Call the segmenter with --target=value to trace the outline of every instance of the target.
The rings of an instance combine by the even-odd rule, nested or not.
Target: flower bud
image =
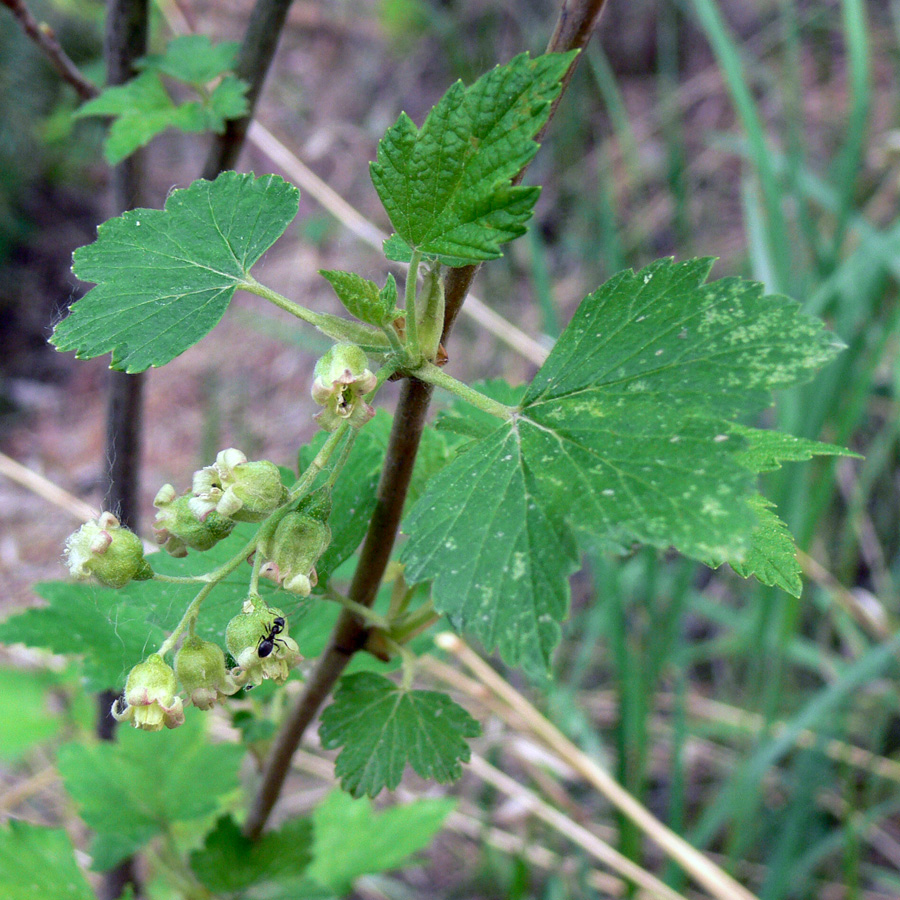
[[[190,701],[195,706],[204,710],[210,709],[215,703],[236,692],[240,688],[226,669],[224,651],[214,643],[192,636],[185,640],[175,657],[175,673]]]
[[[144,557],[143,546],[139,537],[123,526],[113,514],[104,511],[97,520],[89,521],[67,539],[65,547],[65,560],[70,572],[75,578],[84,579],[93,576],[102,583],[113,588],[121,588],[132,580],[147,580],[154,575]]]
[[[331,531],[327,523],[308,513],[296,511],[287,514],[279,523],[273,535],[261,548],[267,560],[260,569],[260,574],[277,582],[286,590],[306,597],[319,580],[314,565],[331,542]]]
[[[226,644],[239,668],[234,672],[236,683],[258,685],[265,679],[271,679],[278,684],[284,683],[292,667],[302,659],[297,643],[288,636],[288,622],[281,610],[266,605],[257,597],[252,597],[245,605],[244,610],[231,620],[226,629]]]
[[[182,698],[176,696],[177,684],[175,673],[159,654],[153,654],[143,662],[135,666],[128,675],[124,696],[124,710],[121,704],[121,698],[114,703],[111,712],[118,721],[131,721],[134,727],[150,731],[158,731],[164,727],[173,728],[184,722]]]
[[[212,510],[225,517],[244,522],[261,522],[287,500],[287,491],[283,486],[278,468],[268,460],[251,461],[239,450],[231,448],[219,452],[213,465],[197,471],[193,478],[193,496],[189,501],[189,509],[202,521]]]
[[[333,346],[316,364],[311,392],[315,402],[325,408],[315,417],[324,431],[333,432],[345,421],[349,421],[352,427],[358,428],[365,424],[374,414],[374,408],[364,400],[364,395],[373,390],[377,383],[377,378],[368,368],[368,361],[363,350],[354,344],[342,343]]]
[[[433,266],[428,268],[425,273],[422,287],[416,301],[416,317],[417,331],[420,350],[424,358],[433,362],[437,357],[444,325],[445,309],[445,296],[443,280],[440,274],[440,264],[435,262]]]
[[[152,527],[156,541],[173,557],[183,557],[187,555],[188,548],[200,551],[208,550],[221,540],[229,535],[235,524],[233,519],[225,518],[213,509],[208,511],[202,518],[197,516],[189,505],[193,495],[187,493],[177,497],[173,485],[166,484],[159,490],[153,503],[158,510]]]

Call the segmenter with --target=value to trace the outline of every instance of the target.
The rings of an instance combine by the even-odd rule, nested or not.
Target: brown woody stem
[[[60,45],[52,28],[45,23],[38,22],[22,0],[0,0],[1,4],[7,7],[18,21],[26,34],[44,54],[58,75],[76,91],[82,100],[88,100],[98,96],[99,90],[95,85],[83,76],[78,68]]]
[[[431,386],[411,378],[404,383],[394,420],[378,491],[377,505],[369,526],[349,593],[351,600],[371,607],[390,558],[408,489],[431,395]],[[353,655],[365,646],[368,630],[355,614],[345,610],[337,622],[328,645],[309,676],[304,691],[282,726],[266,764],[261,785],[244,827],[245,835],[252,840],[260,836],[289,771],[291,759],[307,728],[333,690],[338,679]],[[560,52],[582,47],[587,43],[605,0],[565,0],[547,52]],[[451,269],[445,283],[445,320],[442,342],[446,340],[473,280],[478,266]],[[571,75],[571,68],[564,81],[564,86]]]

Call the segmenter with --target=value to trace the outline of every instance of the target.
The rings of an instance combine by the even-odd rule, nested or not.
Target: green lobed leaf
[[[157,76],[152,73],[143,73],[123,84],[107,87],[96,97],[82,104],[73,114],[77,117],[140,114],[149,112],[174,109],[174,105],[169,94]]]
[[[87,746],[71,743],[59,749],[58,764],[66,789],[77,805],[83,819],[98,835],[93,849],[94,868],[110,868],[175,823],[192,820],[215,813],[220,807],[224,796],[238,788],[238,774],[243,753],[236,745],[207,743],[203,726],[203,715],[189,711],[185,724],[170,731],[147,733],[130,728],[120,728],[116,742]]]
[[[636,541],[663,548],[673,547],[693,558],[742,560],[749,551],[760,511],[754,506],[754,479],[743,459],[747,439],[733,431],[729,418],[756,411],[770,401],[772,391],[803,380],[835,355],[841,344],[785,297],[764,297],[761,286],[731,278],[703,285],[711,262],[662,260],[637,273],[622,272],[585,299],[526,392],[518,414],[470,446],[434,478],[403,526],[411,535],[402,555],[409,581],[433,580],[435,607],[513,664],[521,662],[533,670],[547,666],[569,603],[566,578],[578,565],[573,531],[581,530],[618,546]]]
[[[705,562],[714,568],[727,561],[737,574],[745,578],[753,576],[766,585],[779,587],[796,598],[802,594],[802,568],[796,558],[796,545],[788,527],[773,510],[774,505],[761,495],[757,495],[750,502],[757,515],[757,523],[750,537],[748,548],[740,559],[713,558]],[[735,456],[750,472],[761,473],[779,469],[784,462],[809,460],[816,456],[859,456],[853,452],[839,446],[801,438],[792,435],[734,424],[730,432],[743,438],[744,446]]]
[[[242,117],[249,112],[249,104],[246,96],[248,88],[247,84],[234,76],[226,76],[214,89],[208,100],[207,107],[209,123],[208,128],[220,134],[224,128],[226,120]]]
[[[402,255],[402,242],[451,266],[499,257],[502,244],[523,234],[540,190],[535,187],[514,186],[511,181],[539,149],[534,138],[549,116],[551,103],[559,93],[561,80],[574,58],[575,52],[564,54],[547,54],[532,60],[526,53],[489,72],[467,89],[460,81],[453,85],[428,115],[420,130],[404,112],[379,143],[377,161],[371,164],[371,178],[400,240],[391,240],[385,250],[392,259]]]
[[[319,272],[331,285],[344,306],[351,314],[362,321],[380,327],[393,321],[398,315],[396,308],[397,290],[393,276],[389,275],[385,288],[381,289],[373,282],[354,273],[330,270],[319,270]]]
[[[794,540],[787,526],[773,511],[773,504],[759,494],[750,501],[757,514],[757,523],[751,536],[749,547],[743,558],[729,563],[737,574],[745,578],[753,576],[765,585],[779,587],[796,598],[802,594],[802,569],[796,558],[796,548]]]
[[[76,116],[112,115],[117,116],[111,125],[104,147],[104,156],[109,165],[115,165],[149,142],[156,136],[171,127],[177,127],[187,131],[202,131],[202,126],[196,127],[195,112],[188,104],[176,106],[155,72],[145,72],[125,84],[105,88],[98,97],[82,105],[76,112]]]
[[[278,829],[265,832],[255,841],[249,842],[231,816],[220,818],[213,830],[207,834],[203,847],[190,853],[190,867],[202,884],[214,892],[234,892],[244,890],[258,883],[277,881],[301,876],[312,859],[313,823],[308,819],[295,819],[281,824]]]
[[[203,86],[224,73],[233,70],[240,47],[238,42],[228,41],[217,44],[213,44],[208,36],[196,34],[176,37],[169,41],[164,54],[151,54],[144,57],[138,62],[138,68],[161,73],[178,80],[198,86]]]
[[[102,691],[124,684],[124,678],[130,668],[161,642],[164,636],[160,629],[147,624],[147,609],[129,604],[126,593],[131,585],[120,591],[85,583],[48,582],[35,585],[34,591],[48,602],[48,606],[29,609],[0,623],[0,642],[9,644],[18,643],[48,649],[55,653],[81,657],[88,688],[94,691]]]
[[[102,115],[115,117],[104,145],[104,156],[111,165],[116,164],[169,128],[176,128],[186,132],[223,131],[226,119],[244,115],[248,108],[246,83],[228,74],[209,93],[204,85],[231,69],[239,45],[231,42],[214,47],[206,36],[192,35],[174,39],[164,54],[145,57],[137,65],[146,70],[126,83],[105,88],[98,97],[84,104],[73,114],[77,117]],[[197,89],[201,99],[175,104],[161,79],[162,74],[193,84]]]
[[[837,445],[811,440],[771,430],[753,428],[737,424],[731,427],[731,432],[744,439],[744,448],[738,455],[739,460],[750,472],[761,473],[779,469],[783,462],[802,461],[809,460],[816,456],[840,456],[860,458],[859,454]]]
[[[0,670],[0,760],[14,761],[24,756],[34,749],[35,745],[52,737],[61,729],[61,715],[52,713],[47,702],[49,689],[59,682],[53,674],[43,671],[25,671],[4,668]]]
[[[427,847],[456,803],[448,799],[426,800],[395,806],[376,813],[367,797],[356,799],[337,789],[327,796],[316,808],[313,814],[315,826],[314,858],[307,875],[340,896],[350,893],[354,881],[360,876],[395,869],[408,860],[411,855]]]
[[[0,881],[4,900],[95,900],[95,895],[76,863],[72,843],[64,830],[42,827],[13,819],[0,828]]]
[[[443,783],[456,779],[461,773],[460,761],[468,761],[470,754],[465,738],[475,737],[481,732],[478,723],[446,694],[430,691],[400,689],[385,677],[369,672],[362,672],[342,677],[333,702],[321,715],[320,738],[325,749],[341,749],[334,768],[343,788],[355,797],[377,795],[385,786],[392,790],[399,784],[407,763],[421,776]]]
[[[75,251],[73,271],[79,278],[96,283],[56,328],[50,341],[60,350],[76,350],[78,358],[90,358],[112,352],[111,368],[134,372],[165,364],[201,339],[218,323],[237,287],[248,275],[251,267],[276,240],[297,213],[299,192],[279,177],[225,172],[212,182],[201,180],[170,195],[163,210],[136,209],[99,226],[97,242]]]

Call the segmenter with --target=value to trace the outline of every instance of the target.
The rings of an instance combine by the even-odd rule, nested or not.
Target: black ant
[[[257,650],[258,656],[260,658],[268,657],[273,651],[278,640],[277,635],[283,631],[285,626],[285,619],[280,616],[274,619],[269,632],[260,639]]]

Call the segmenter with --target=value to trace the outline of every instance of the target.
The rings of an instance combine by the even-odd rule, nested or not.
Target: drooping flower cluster
[[[290,499],[277,466],[267,460],[251,461],[238,449],[221,450],[214,463],[195,472],[191,490],[180,495],[170,483],[161,487],[154,500],[157,512],[153,527],[155,539],[171,556],[185,557],[189,550],[206,551],[230,534],[237,522],[262,522],[276,514],[271,525],[260,530],[256,544],[256,572],[295,594],[308,597],[318,578],[315,565],[330,543],[331,487],[322,487],[298,502],[294,508],[284,508]],[[110,710],[115,718],[150,732],[179,726],[184,720],[184,704],[207,710],[242,689],[270,679],[281,685],[302,657],[283,610],[268,605],[256,591],[253,580],[249,596],[226,628],[225,643],[233,661],[230,669],[223,648],[194,634],[199,607],[186,612],[176,634],[129,672],[124,693]],[[65,557],[73,577],[93,578],[110,587],[122,587],[130,581],[154,578],[154,573],[146,561],[141,540],[110,513],[104,513],[67,539]],[[174,668],[164,660],[184,630],[190,630],[175,654]]]
[[[114,702],[111,712],[116,720],[130,722],[137,728],[150,731],[176,727],[184,722],[184,704],[189,703],[203,710],[208,710],[243,688],[258,685],[267,678],[283,685],[293,668],[302,658],[296,641],[289,636],[289,623],[282,610],[269,606],[254,593],[243,604],[242,611],[231,620],[226,629],[226,645],[236,664],[228,670],[224,651],[216,644],[193,635],[186,638],[176,654],[174,669],[167,664],[160,653],[153,654],[133,668],[128,676],[124,694]],[[184,698],[178,695],[179,682],[185,694]]]

